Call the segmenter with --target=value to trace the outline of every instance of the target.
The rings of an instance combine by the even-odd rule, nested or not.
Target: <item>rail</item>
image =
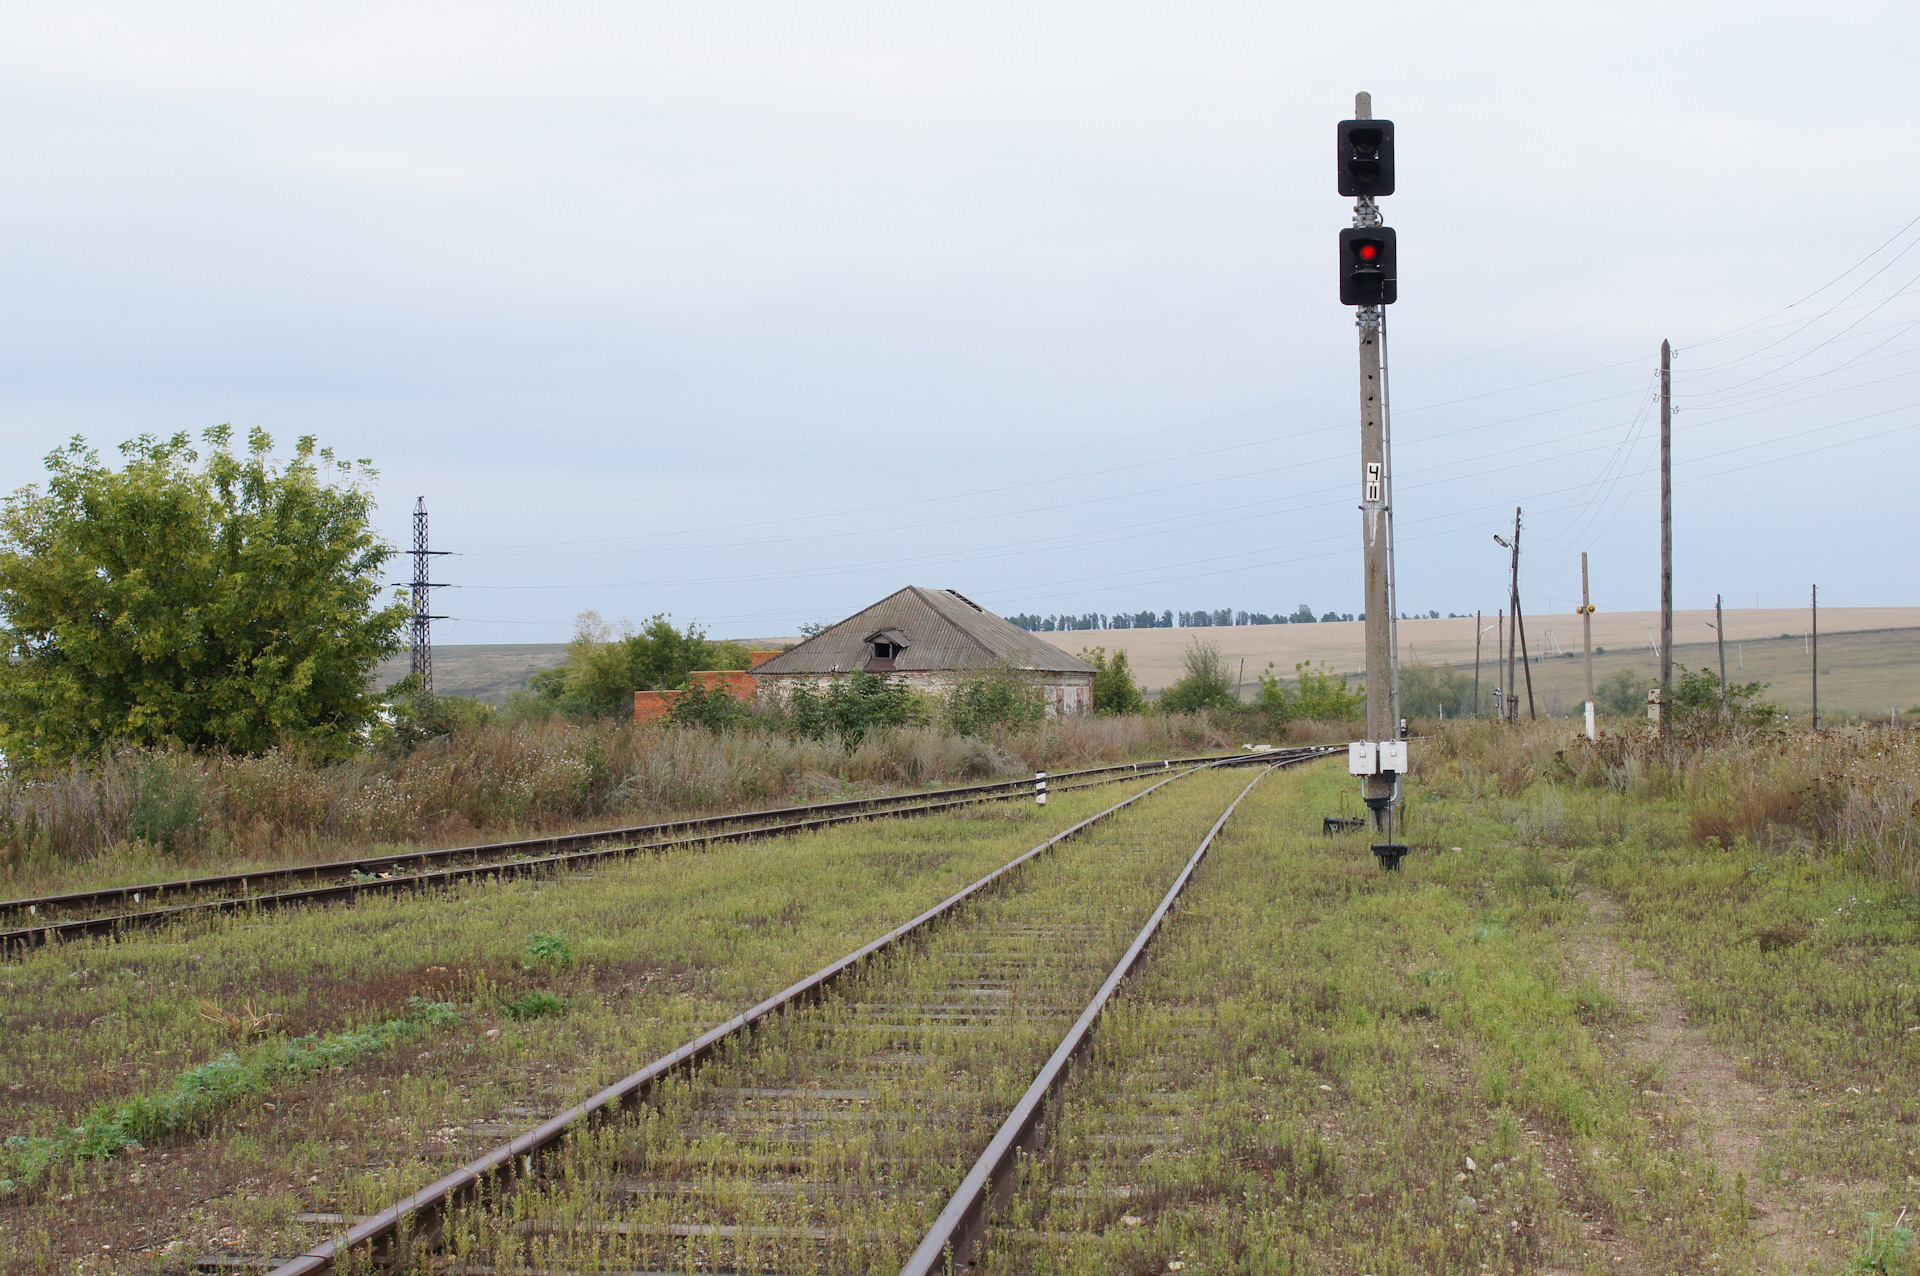
[[[1329,755],[1333,748],[1311,747],[1204,760],[1190,765],[1059,832],[908,921],[551,1118],[374,1215],[353,1223],[346,1232],[273,1269],[272,1276],[304,1276],[325,1271],[354,1252],[365,1250],[376,1263],[393,1261],[408,1243],[439,1244],[451,1210],[537,1176],[540,1164],[574,1137],[648,1104],[664,1081],[689,1076],[724,1047],[744,1041],[779,1016],[826,998],[839,984],[883,955],[918,937],[1046,853],[1178,779],[1219,766],[1258,761],[1269,771]],[[1148,942],[1239,800],[1236,796],[1182,872],[1087,1011],[1076,1022],[1063,1048],[1076,1053],[1102,1008],[1138,962]]]
[[[1033,780],[1023,778],[967,786],[702,817],[598,831],[393,854],[274,869],[0,901],[0,912],[33,916],[106,905],[147,904],[141,911],[39,922],[0,931],[0,952],[58,941],[108,936],[197,916],[345,901],[365,895],[426,888],[484,876],[518,876],[592,864],[606,859],[700,845],[788,835],[866,819],[926,814],[978,802],[1018,798],[1031,792]],[[1115,782],[1150,772],[1195,765],[1242,765],[1276,756],[1276,751],[1117,764],[1058,773],[1048,779],[1054,793]],[[152,906],[168,896],[238,890],[240,894],[167,907]],[[676,831],[691,835],[648,842],[622,840]],[[302,882],[328,883],[299,889],[260,891],[256,889]],[[467,860],[465,867],[441,868]]]

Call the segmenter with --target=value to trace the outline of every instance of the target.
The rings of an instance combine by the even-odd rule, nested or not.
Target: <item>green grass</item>
[[[410,1046],[281,1083],[211,1115],[190,1134],[105,1160],[51,1165],[44,1194],[0,1206],[0,1252],[45,1253],[21,1270],[65,1271],[74,1254],[148,1228],[189,1248],[243,1232],[256,1244],[305,1246],[309,1233],[286,1220],[301,1208],[369,1213],[562,1107],[869,939],[1056,831],[1146,785],[1144,781],[1056,795],[1044,811],[1028,803],[991,804],[936,818],[854,825],[809,835],[616,864],[592,874],[541,881],[475,882],[449,897],[379,897],[349,907],[242,918],[38,951],[0,967],[0,1135],[51,1139],[98,1106],[148,1095],[234,1048],[236,1030],[202,1016],[206,1007],[246,1012],[288,1037],[326,1035],[402,1016],[412,996],[472,1007],[462,1024],[440,1028]],[[528,936],[564,934],[576,960],[568,969],[528,962]],[[567,1014],[516,1020],[499,1007],[540,992],[566,1000]],[[218,1185],[253,1183],[238,1195]]]
[[[1893,852],[1907,836],[1905,741],[1790,738],[1668,758],[1626,748],[1589,760],[1564,728],[1455,733],[1422,747],[1407,790],[1405,870],[1381,875],[1362,837],[1322,838],[1320,816],[1359,813],[1352,781],[1334,764],[1270,777],[1241,806],[1072,1087],[1051,1143],[994,1233],[987,1268],[1043,1272],[1887,1272],[1913,1276],[1912,1226],[1920,1209],[1920,969],[1920,911]],[[289,1252],[316,1235],[287,1221],[300,1209],[366,1214],[868,938],[1124,791],[1120,786],[934,820],[888,822],[613,867],[583,878],[471,884],[452,901],[399,898],[48,950],[0,968],[0,1134],[52,1139],[97,1107],[159,1094],[220,1055],[397,1019],[412,996],[467,1006],[464,1020],[317,1072],[284,1077],[135,1152],[49,1166],[45,1192],[0,1203],[0,1248],[24,1271],[146,1270],[168,1243]],[[1656,985],[1686,1017],[1684,1049],[1712,1053],[1760,1093],[1750,1171],[1732,1172],[1699,1137],[1717,1120],[1683,1101],[1672,1066],[1644,1052],[1637,989]],[[829,1006],[669,1095],[647,1147],[682,1158],[743,1217],[796,1217],[715,1168],[731,1143],[680,1139],[673,1122],[700,1112],[707,1084],[743,1084],[784,1067],[804,1086]],[[1031,1071],[1037,1035],[989,1057],[921,1050],[983,1131]],[[885,1178],[839,1216],[886,1237],[889,1257],[939,1204],[941,1177],[928,1173],[909,1190]],[[586,1141],[568,1155],[576,1176],[526,1204],[555,1225],[606,1215],[581,1185],[632,1159],[633,1144]],[[1245,781],[1225,776],[1179,783],[1146,803],[1181,827],[1154,845],[1154,866],[1192,849],[1183,823]],[[935,944],[918,960],[876,968],[859,986],[917,996],[942,986]],[[948,1145],[908,1127],[835,1144],[912,1155]],[[201,1015],[202,1004],[273,1021],[269,1041],[252,1047]],[[1096,969],[1131,924],[1125,904],[1072,970]],[[1036,875],[1030,906],[1072,897],[1071,876]],[[1767,1233],[1795,1220],[1806,1251],[1784,1260]],[[531,952],[530,937],[562,937],[573,965]],[[506,1005],[551,1005],[565,1012],[517,1019]],[[750,1135],[772,1141],[781,1126],[771,1111]],[[1035,992],[1078,987],[1067,968]]]

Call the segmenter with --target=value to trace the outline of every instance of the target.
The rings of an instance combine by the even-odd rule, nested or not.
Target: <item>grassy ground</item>
[[[1248,739],[1237,722],[1216,723],[1205,714],[1051,719],[1027,730],[992,729],[984,738],[949,735],[926,726],[870,731],[856,743],[794,739],[768,732],[662,728],[619,721],[475,725],[401,753],[372,753],[325,765],[290,747],[254,757],[171,751],[124,751],[40,774],[0,773],[0,896],[15,897],[398,851],[632,825],[677,817],[917,790],[1130,760],[1162,759],[1237,747]],[[1283,728],[1288,740],[1316,739],[1328,724],[1294,723]]]
[[[1018,888],[983,900],[919,945],[872,969],[841,995],[772,1026],[750,1049],[720,1060],[664,1097],[656,1110],[610,1127],[567,1153],[559,1173],[499,1209],[473,1210],[450,1228],[458,1262],[498,1270],[680,1271],[704,1266],[743,1271],[897,1271],[953,1188],[1110,968],[1219,812],[1253,776],[1217,772],[1177,782],[1023,871]]]
[[[939,819],[879,822],[810,836],[619,864],[591,876],[475,885],[441,899],[377,898],[346,908],[278,915],[41,951],[0,966],[0,1136],[45,1138],[81,1119],[95,1103],[164,1092],[226,1051],[245,1064],[291,1036],[329,1037],[408,1015],[415,998],[456,1004],[462,1020],[319,1071],[239,1094],[178,1135],[99,1160],[57,1160],[47,1175],[0,1199],[0,1270],[10,1272],[146,1271],[166,1255],[192,1256],[214,1245],[299,1250],[313,1234],[289,1221],[299,1210],[367,1213],[463,1161],[867,939],[1055,831],[1140,787],[1119,785],[1057,796],[1043,812],[1029,804],[994,805]],[[541,991],[565,1000],[566,1013],[518,1020],[508,1008]]]
[[[1271,777],[1242,805],[1073,1089],[1053,1145],[994,1234],[989,1268],[1051,1272],[1920,1272],[1910,1233],[1920,1204],[1920,911],[1912,892],[1913,753],[1904,737],[1757,740],[1700,756],[1613,745],[1589,753],[1564,727],[1456,729],[1421,747],[1409,788],[1404,872],[1381,875],[1361,838],[1322,838],[1320,816],[1359,812],[1353,784],[1335,764]],[[189,1130],[108,1159],[57,1164],[51,1178],[0,1203],[0,1271],[139,1271],[214,1244],[282,1248],[315,1233],[289,1221],[298,1210],[365,1213],[838,953],[1121,791],[1119,787],[943,820],[903,822],[620,866],[587,879],[471,887],[463,907],[404,899],[39,954],[0,968],[0,1133],[48,1136],[98,1098],[161,1093],[226,1049],[268,1079]],[[391,1042],[317,1073],[273,1072],[267,1044],[308,1033],[323,1043],[413,1014],[417,998],[456,1005],[461,1021]],[[565,1014],[523,1020],[508,1009],[541,991],[566,999]],[[564,932],[574,960],[533,937]]]
[[[1406,870],[1380,875],[1362,839],[1322,839],[1318,817],[1354,809],[1352,782],[1327,770],[1257,791],[1225,834],[1194,893],[1064,1109],[1059,1136],[994,1241],[990,1269],[1037,1272],[1833,1272],[1883,1246],[1871,1271],[1913,1271],[1917,1255],[1889,1258],[1888,1225],[1920,1201],[1920,911],[1824,855],[1690,846],[1686,806],[1548,784],[1528,774],[1430,760],[1413,792]]]

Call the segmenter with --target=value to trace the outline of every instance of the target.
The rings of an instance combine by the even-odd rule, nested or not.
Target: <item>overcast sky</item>
[[[1506,558],[1490,537],[1524,504],[1528,609],[1571,611],[1584,548],[1602,608],[1658,605],[1656,349],[1675,342],[1676,587],[1681,606],[1798,604],[1814,580],[1831,603],[1912,603],[1913,479],[1920,466],[1920,217],[1911,64],[1920,18],[1899,4],[1244,4],[118,5],[62,1],[0,13],[0,409],[6,489],[37,480],[43,455],[75,432],[100,445],[231,421],[375,461],[385,533],[404,543],[416,495],[432,512],[443,642],[562,641],[582,608],[638,622],[659,611],[728,636],[788,634],[912,583],[957,589],[999,612],[1360,609],[1355,328],[1337,298],[1333,249],[1352,207],[1334,193],[1333,132],[1363,87],[1397,128],[1400,297],[1389,323],[1403,610],[1500,607]]]

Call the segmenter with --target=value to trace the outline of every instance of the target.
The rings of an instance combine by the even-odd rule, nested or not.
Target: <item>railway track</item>
[[[899,927],[374,1216],[309,1215],[309,1222],[345,1228],[274,1270],[274,1276],[303,1276],[369,1262],[447,1272],[874,1271],[932,1272],[965,1262],[981,1237],[995,1197],[1009,1190],[1021,1156],[1043,1140],[1051,1099],[1066,1082],[1103,1009],[1123,985],[1238,802],[1268,772],[1332,753],[1317,747],[1261,755],[1263,769],[1247,784],[1200,766],[1176,773],[1061,832]],[[205,1271],[267,1264],[239,1255],[207,1255]]]
[[[197,917],[347,901],[368,894],[427,889],[481,877],[542,874],[589,866],[603,860],[717,843],[783,836],[867,819],[928,814],[983,802],[1031,796],[1034,782],[1025,778],[936,790],[735,813],[564,835],[428,850],[0,901],[0,951],[68,940],[109,936]],[[1055,774],[1048,779],[1051,792],[1123,781],[1150,772],[1200,766],[1244,765],[1288,755],[1292,750],[1118,764]]]

